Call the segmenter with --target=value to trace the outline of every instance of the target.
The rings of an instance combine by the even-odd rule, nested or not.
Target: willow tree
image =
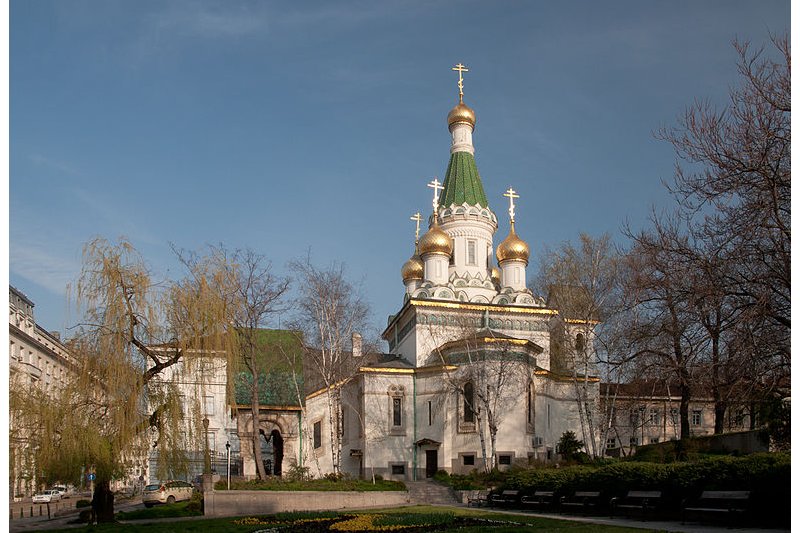
[[[192,443],[199,444],[203,436],[197,409],[188,419],[175,383],[182,372],[195,372],[203,367],[194,362],[211,354],[233,354],[226,328],[230,322],[231,304],[222,296],[228,292],[220,289],[229,281],[223,270],[216,267],[213,261],[199,261],[193,264],[186,277],[175,282],[155,281],[140,254],[125,239],[115,244],[99,237],[85,245],[82,270],[76,286],[76,300],[83,318],[69,344],[73,369],[71,377],[62,389],[45,391],[51,401],[31,401],[43,393],[12,385],[11,403],[13,416],[35,428],[30,435],[36,468],[44,480],[77,480],[83,466],[96,473],[95,500],[99,502],[98,517],[100,521],[113,521],[113,498],[110,494],[109,482],[124,474],[127,465],[145,460],[152,441],[158,445],[159,471],[176,475],[186,468],[187,459],[184,452]]]

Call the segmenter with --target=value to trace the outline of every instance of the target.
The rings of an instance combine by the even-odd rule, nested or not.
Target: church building
[[[476,162],[472,139],[476,124],[476,113],[464,103],[462,73],[468,71],[460,64],[453,69],[459,73],[459,100],[446,117],[452,141],[444,182],[432,181],[433,200],[426,233],[419,239],[420,213],[411,218],[417,221],[417,237],[411,257],[400,269],[406,294],[398,312],[390,317],[382,337],[388,344],[389,353],[365,359],[355,374],[342,382],[331,403],[331,389],[317,390],[306,397],[306,418],[312,455],[304,462],[317,465],[322,473],[339,470],[360,478],[379,474],[386,478],[411,480],[432,476],[438,469],[454,473],[509,465],[518,460],[555,460],[555,445],[566,430],[579,436],[592,434],[585,424],[598,402],[599,382],[593,362],[578,365],[560,361],[554,331],[570,336],[582,354],[592,354],[591,323],[565,319],[527,288],[526,273],[531,248],[515,230],[515,191],[510,188],[504,193],[508,200],[509,230],[495,248],[495,238],[499,228],[497,213],[490,207]],[[340,416],[330,416],[329,408],[339,402]]]

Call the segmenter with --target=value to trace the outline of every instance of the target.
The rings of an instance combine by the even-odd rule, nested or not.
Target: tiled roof
[[[456,152],[451,155],[444,182],[440,201],[440,205],[446,207],[453,205],[461,205],[465,203],[469,205],[479,205],[483,207],[488,207],[488,203],[473,154],[466,152]]]

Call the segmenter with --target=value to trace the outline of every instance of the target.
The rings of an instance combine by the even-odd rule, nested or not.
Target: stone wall
[[[301,491],[237,491],[212,491],[205,494],[204,512],[205,516],[214,517],[271,514],[290,511],[309,511],[375,508],[405,505],[409,503],[409,496],[407,491],[365,492]]]

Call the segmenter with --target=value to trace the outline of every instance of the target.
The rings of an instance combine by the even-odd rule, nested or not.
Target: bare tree
[[[332,468],[337,475],[341,470],[343,401],[342,388],[355,373],[358,362],[349,349],[354,334],[365,330],[370,309],[357,289],[347,280],[344,265],[334,264],[325,269],[314,266],[308,258],[302,261],[293,261],[289,267],[295,273],[296,285],[296,298],[293,306],[296,313],[292,328],[302,332],[304,349],[304,376],[307,388],[324,388],[326,398]]]
[[[731,267],[726,269],[728,290],[750,309],[746,315],[751,321],[759,314],[773,324],[770,328],[769,350],[762,355],[775,358],[784,375],[788,375],[789,355],[791,255],[790,204],[791,172],[791,131],[790,52],[788,36],[773,38],[774,50],[752,50],[748,42],[733,42],[739,56],[740,86],[730,90],[730,103],[719,111],[706,102],[697,103],[687,110],[677,127],[661,129],[659,136],[671,143],[686,166],[679,164],[670,188],[687,216],[691,217],[707,238],[729,242]]]
[[[289,279],[274,275],[271,263],[263,256],[250,249],[238,249],[230,251],[221,246],[210,247],[209,258],[227,278],[220,288],[229,292],[221,297],[229,300],[233,330],[235,334],[237,359],[247,371],[250,379],[244,378],[250,393],[250,404],[253,422],[252,445],[253,456],[260,480],[265,478],[273,472],[266,472],[261,455],[260,408],[260,395],[264,386],[264,376],[284,365],[282,347],[274,344],[275,339],[261,329],[267,326],[270,318],[286,309],[284,300],[289,288]]]
[[[596,239],[586,234],[581,234],[579,246],[567,242],[557,249],[544,252],[536,282],[538,292],[548,294],[548,305],[559,310],[559,317],[552,322],[553,350],[559,372],[571,372],[580,419],[583,440],[592,456],[601,454],[606,435],[611,425],[610,420],[598,420],[602,414],[597,409],[597,400],[591,392],[590,379],[603,372],[607,382],[612,375],[613,365],[617,363],[615,319],[621,307],[620,256],[613,247],[608,233]],[[599,370],[595,363],[599,361],[604,363]],[[598,423],[601,429],[598,436],[595,427]],[[601,440],[598,445],[595,435]]]

